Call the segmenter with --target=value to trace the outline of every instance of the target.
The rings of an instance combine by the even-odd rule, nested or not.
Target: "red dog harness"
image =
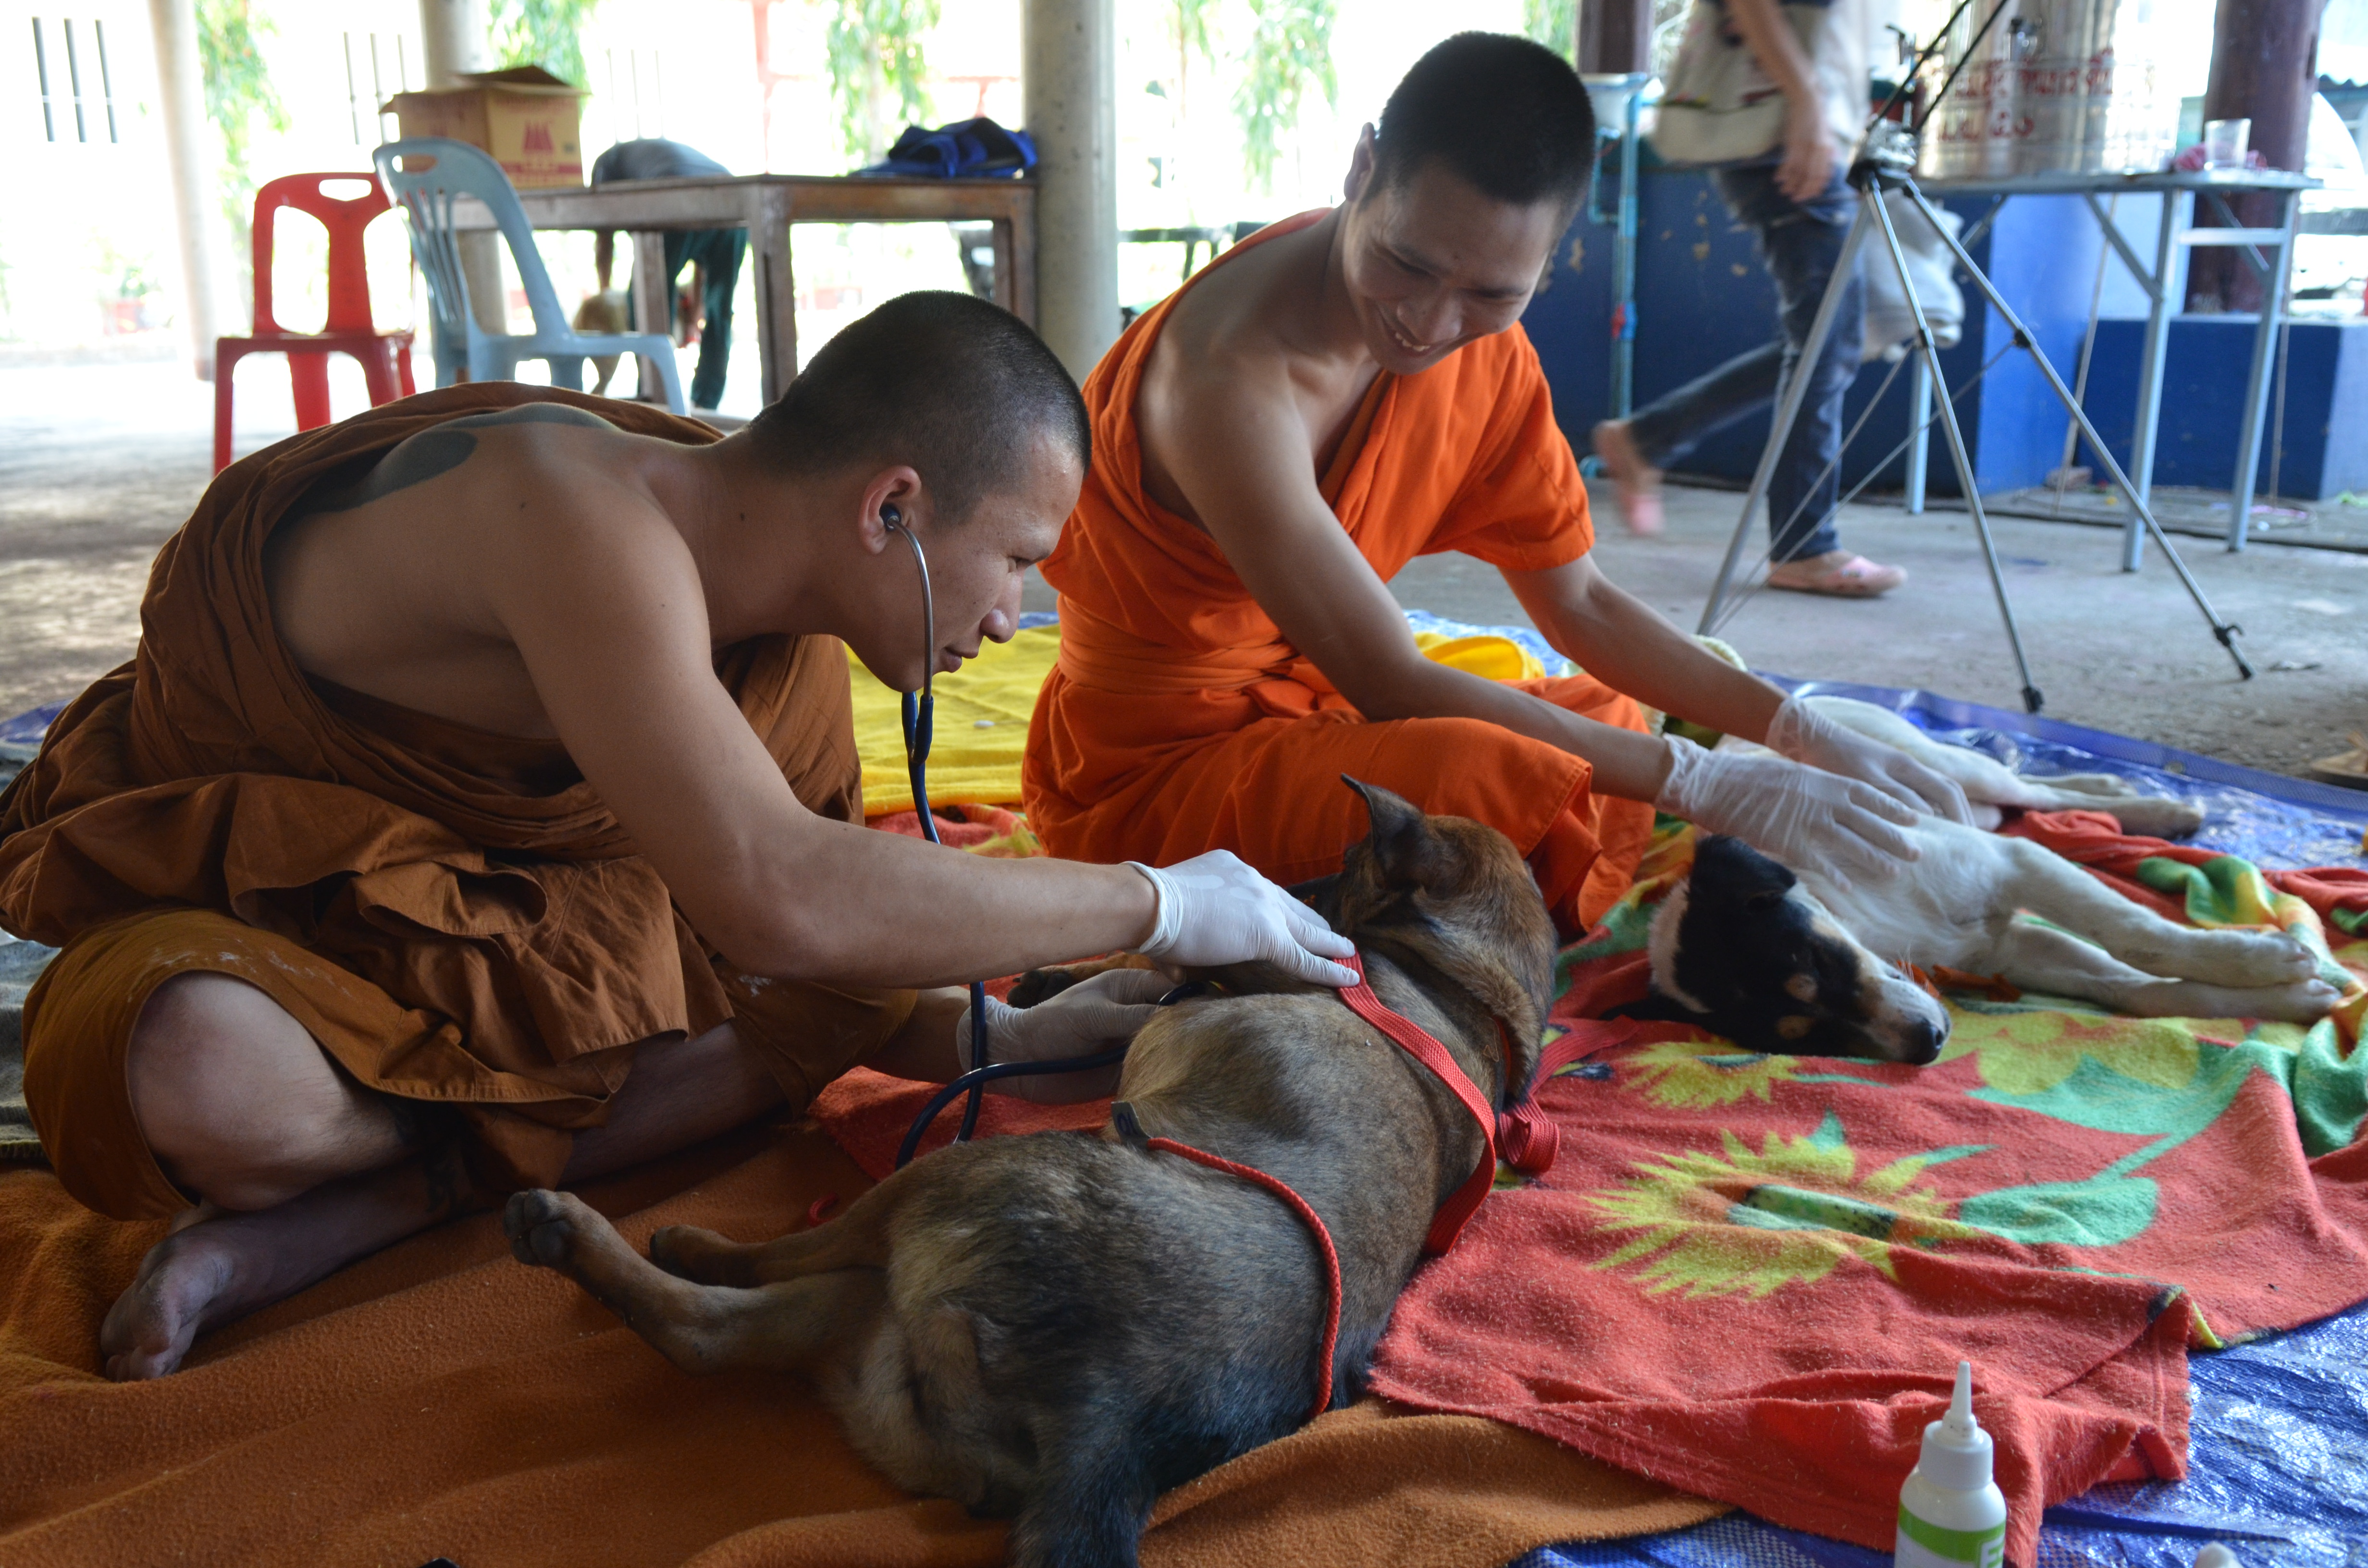
[[[1485,1149],[1472,1174],[1438,1210],[1425,1241],[1424,1252],[1434,1256],[1449,1251],[1494,1184],[1499,1155],[1526,1175],[1549,1169],[1558,1150],[1559,1127],[1529,1099],[1508,1113],[1497,1113],[1441,1041],[1381,1002],[1365,979],[1361,955],[1343,960],[1360,975],[1358,983],[1337,993],[1346,1006],[1424,1065],[1453,1092],[1480,1127]],[[1261,1186],[1283,1202],[1312,1233],[1323,1263],[1327,1293],[1317,1398],[1308,1419],[1323,1415],[1332,1403],[1334,1363],[1342,1303],[1341,1276],[1336,1246],[1320,1214],[1286,1183],[1269,1173],[1164,1137],[1143,1138],[1130,1105],[1113,1106],[1113,1120],[1123,1136],[1150,1149],[1168,1153]],[[1539,1074],[1547,1076],[1588,1050],[1573,1033],[1547,1049]],[[1497,1028],[1509,1088],[1518,1061],[1500,1020]]]

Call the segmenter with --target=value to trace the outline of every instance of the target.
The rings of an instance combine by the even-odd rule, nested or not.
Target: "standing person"
[[[1739,39],[1784,99],[1781,140],[1758,158],[1712,170],[1712,181],[1736,221],[1751,229],[1778,293],[1780,337],[1673,391],[1627,419],[1602,421],[1593,431],[1593,448],[1618,488],[1628,528],[1645,536],[1661,530],[1660,469],[1712,430],[1771,403],[1794,367],[1836,268],[1858,203],[1845,176],[1868,108],[1864,18],[1858,0],[1831,0],[1811,51],[1775,0],[1694,0],[1713,11],[1692,25],[1723,27]],[[1835,525],[1843,400],[1861,360],[1863,285],[1853,276],[1770,483],[1771,586],[1845,597],[1875,597],[1906,581],[1904,569],[1873,562],[1843,548]]]
[[[700,333],[700,353],[689,399],[695,408],[714,410],[723,396],[730,351],[734,293],[747,240],[747,230],[737,228],[667,232],[664,236],[666,291],[672,318],[682,327],[696,326]],[[662,139],[643,139],[616,143],[597,158],[590,175],[594,188],[610,182],[730,175],[724,166],[682,143]],[[614,232],[601,231],[596,238],[596,269],[600,291],[609,290],[614,254]],[[689,312],[676,301],[675,282],[687,262],[694,266],[694,295],[700,303]]]
[[[1284,883],[1333,872],[1365,815],[1341,773],[1499,829],[1528,857],[1549,907],[1565,931],[1590,926],[1627,889],[1659,807],[1775,855],[1879,878],[1917,852],[1900,827],[1923,809],[1966,816],[1958,788],[1894,749],[1848,734],[1766,682],[1725,664],[1608,579],[1592,558],[1588,501],[1520,316],[1588,181],[1595,128],[1582,84],[1561,57],[1524,39],[1473,32],[1448,39],[1417,62],[1355,144],[1342,205],[1280,221],[1236,246],[1128,327],[1086,383],[1093,457],[1076,508],[1042,575],[1060,592],[1061,649],[1028,732],[1023,779],[1030,825],[1056,854],[1093,859],[1155,859],[1224,847]],[[1417,555],[1453,551],[1495,565],[1540,632],[1586,673],[1566,678],[1497,683],[1425,659],[1385,584]],[[1747,757],[1649,733],[1639,701],[1785,754]]]

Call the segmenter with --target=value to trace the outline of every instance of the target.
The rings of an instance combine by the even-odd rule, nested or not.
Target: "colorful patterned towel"
[[[1491,1416],[1777,1522],[1873,1546],[1890,1545],[1899,1488],[1961,1356],[1976,1363],[1979,1415],[1998,1444],[1998,1477],[2015,1510],[2010,1556],[2031,1562],[2042,1509],[2104,1481],[2184,1473],[2187,1352],[2311,1321],[2368,1298],[2368,1147],[2353,1144],[2368,1103],[2368,1058],[2351,1051],[2368,986],[2351,872],[2267,873],[2237,858],[2112,835],[2064,814],[2024,822],[2177,918],[2280,925],[2316,945],[2351,990],[2341,1017],[2317,1026],[2123,1018],[2051,998],[1952,994],[1953,1033],[1941,1062],[1928,1068],[1748,1054],[1684,1026],[1601,1019],[1645,992],[1644,940],[1653,907],[1691,862],[1691,828],[1665,823],[1633,893],[1563,959],[1554,1027],[1588,1034],[1596,1049],[1539,1092],[1565,1132],[1559,1164],[1535,1184],[1506,1173],[1455,1250],[1416,1278],[1377,1358],[1374,1390],[1407,1407]],[[860,1071],[825,1092],[815,1113],[862,1167],[882,1175],[926,1090]],[[1099,1126],[1104,1105],[1042,1109],[989,1097],[987,1133]]]
[[[1600,1047],[1539,1092],[1565,1134],[1558,1165],[1541,1181],[1497,1193],[1452,1254],[1416,1278],[1377,1359],[1376,1392],[1416,1408],[1489,1415],[1775,1521],[1874,1547],[1891,1544],[1898,1488],[1961,1356],[1976,1363],[1978,1415],[1998,1441],[1999,1481],[2014,1508],[2009,1556],[2031,1562],[2042,1509],[2102,1481],[2184,1473],[2187,1352],[2300,1324],[2368,1298],[2368,1147],[2354,1143],[2368,1100],[2368,1057],[2350,1050],[2368,990],[2368,944],[2345,928],[2345,872],[2283,879],[2237,858],[2114,835],[2109,858],[2089,824],[2032,817],[2022,831],[2128,869],[2176,918],[2280,925],[2314,945],[2351,992],[2339,1020],[2313,1026],[2123,1018],[2058,999],[1954,994],[1952,1040],[1930,1068],[1749,1054],[1681,1026],[1588,1021],[1645,990],[1644,935],[1653,906],[1691,861],[1691,829],[1666,825],[1635,892],[1565,959],[1555,1024],[1597,1036]],[[2331,953],[2314,893],[2337,926]]]

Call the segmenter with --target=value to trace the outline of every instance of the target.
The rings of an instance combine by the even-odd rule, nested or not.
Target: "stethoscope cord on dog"
[[[969,984],[972,1046],[970,1069],[944,1086],[916,1119],[900,1147],[895,1164],[899,1169],[911,1162],[928,1126],[955,1097],[968,1096],[955,1142],[971,1141],[980,1115],[985,1084],[1005,1077],[1096,1070],[1116,1064],[1127,1054],[1125,1047],[1084,1057],[1037,1062],[991,1062],[984,983],[973,981]],[[934,667],[939,655],[929,571],[924,549],[893,505],[881,507],[882,526],[907,540],[920,575],[927,643],[922,691],[902,694],[901,711],[910,787],[923,834],[932,845],[941,843],[927,786],[927,761],[931,747],[934,713]],[[1179,987],[1162,1001],[1177,999],[1190,987]]]

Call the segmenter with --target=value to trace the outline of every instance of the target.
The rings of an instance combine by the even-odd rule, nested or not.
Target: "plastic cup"
[[[2250,123],[2249,118],[2211,120],[2204,123],[2203,142],[2205,152],[2205,167],[2212,169],[2242,169],[2247,166]]]

